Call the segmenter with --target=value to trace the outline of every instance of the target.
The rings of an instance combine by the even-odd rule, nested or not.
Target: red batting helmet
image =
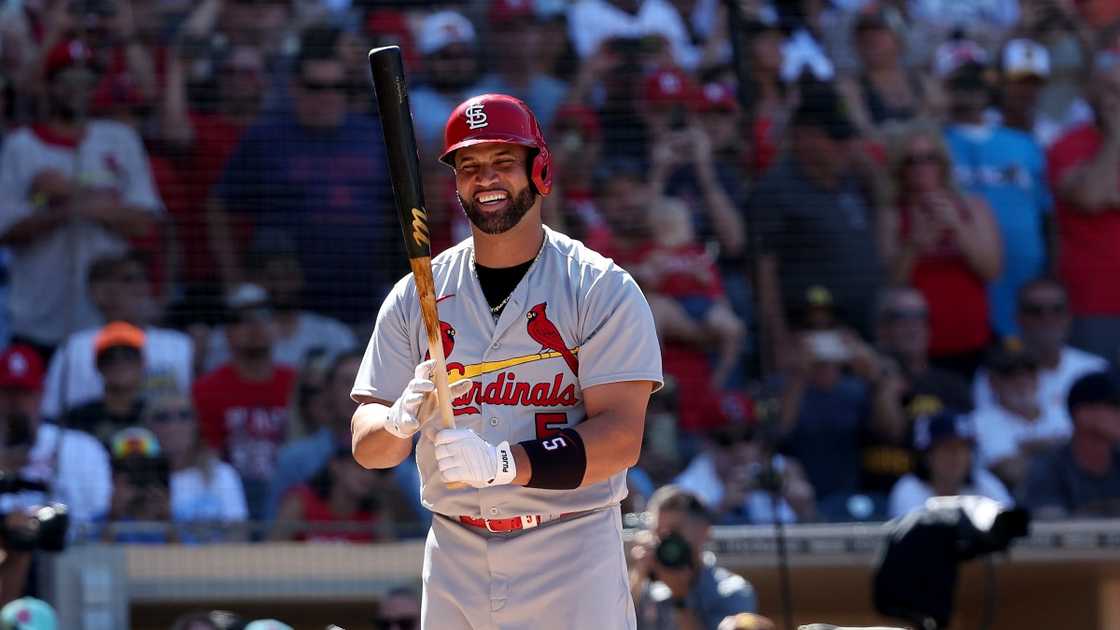
[[[500,94],[485,94],[470,98],[459,105],[451,114],[446,124],[444,133],[445,147],[439,159],[450,166],[454,167],[453,156],[455,151],[472,145],[490,142],[517,144],[535,150],[529,172],[530,181],[540,195],[545,196],[550,192],[552,183],[551,156],[535,116],[525,103],[511,96]]]

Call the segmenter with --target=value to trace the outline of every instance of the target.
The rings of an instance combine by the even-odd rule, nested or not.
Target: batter
[[[381,308],[351,396],[360,404],[352,420],[354,458],[366,468],[396,467],[410,455],[415,432],[423,504],[435,514],[425,549],[421,627],[426,630],[503,630],[632,629],[636,626],[622,545],[619,503],[626,495],[625,471],[638,460],[648,397],[662,384],[661,357],[650,308],[634,280],[610,260],[542,224],[541,203],[551,188],[551,158],[535,117],[524,103],[508,95],[487,94],[468,99],[453,111],[446,125],[443,161],[454,170],[458,196],[472,227],[472,237],[433,258],[432,265],[457,429],[441,428],[415,286],[411,275],[399,281]],[[449,482],[463,482],[467,487],[448,489]]]

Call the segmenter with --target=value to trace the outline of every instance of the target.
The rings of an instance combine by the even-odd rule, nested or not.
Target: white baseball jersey
[[[471,238],[437,256],[432,263],[443,343],[451,380],[473,379],[470,391],[452,402],[457,426],[472,429],[490,444],[544,438],[586,420],[582,390],[597,385],[628,381],[649,381],[662,386],[661,355],[652,315],[643,294],[628,273],[581,243],[547,228],[541,252],[514,290],[496,323],[474,272],[474,247]],[[603,508],[626,497],[625,471],[597,484],[566,491],[546,490],[507,485],[481,489],[448,489],[439,472],[431,438],[441,428],[436,421],[426,426],[416,452],[422,483],[422,502],[427,508],[444,515],[501,518],[529,514],[556,514]],[[382,306],[351,395],[356,401],[397,400],[428,350],[413,278],[410,274],[398,282]]]

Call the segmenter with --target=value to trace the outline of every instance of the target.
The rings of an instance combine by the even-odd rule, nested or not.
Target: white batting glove
[[[516,467],[509,442],[505,440],[496,446],[488,443],[470,429],[444,429],[437,434],[434,441],[436,457],[440,471],[446,482],[463,482],[475,488],[480,488],[508,484],[516,477]]]
[[[421,363],[416,367],[413,378],[406,386],[401,395],[390,408],[384,426],[386,431],[399,438],[409,438],[414,434],[427,422],[438,415],[438,408],[434,405],[425,405],[426,400],[435,389],[435,384],[431,379],[434,360],[428,360]],[[449,389],[452,400],[459,397],[470,388],[471,382],[468,378],[449,385]]]

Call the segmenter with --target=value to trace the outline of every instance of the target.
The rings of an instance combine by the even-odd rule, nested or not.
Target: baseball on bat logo
[[[412,223],[412,237],[417,246],[425,248],[430,247],[430,238],[426,212],[417,208],[412,208],[412,214],[413,218]]]
[[[471,130],[487,127],[488,123],[487,116],[483,108],[483,102],[477,102],[467,107],[464,111],[467,125]]]

